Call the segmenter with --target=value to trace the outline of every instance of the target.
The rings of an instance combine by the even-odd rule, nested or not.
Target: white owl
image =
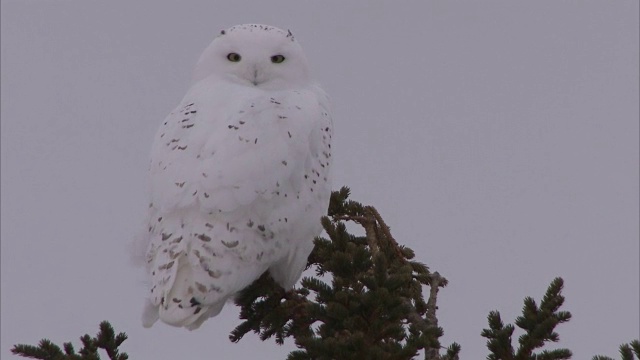
[[[327,212],[331,186],[330,175],[332,123],[327,95],[311,80],[305,55],[291,33],[271,26],[250,24],[235,26],[221,32],[204,52],[197,63],[192,84],[183,100],[161,125],[153,142],[150,166],[151,190],[148,219],[148,232],[141,241],[146,249],[146,268],[150,281],[150,293],[143,317],[143,325],[148,328],[159,319],[170,325],[196,329],[207,319],[218,314],[226,302],[268,270],[273,278],[286,289],[291,288],[300,277],[313,246],[313,240],[321,231],[320,218]]]

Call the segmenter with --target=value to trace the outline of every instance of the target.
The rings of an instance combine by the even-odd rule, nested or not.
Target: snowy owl
[[[291,32],[264,25],[249,24],[235,26],[221,32],[202,54],[195,68],[191,86],[181,103],[168,116],[157,131],[152,148],[150,165],[151,199],[148,211],[148,232],[139,240],[145,249],[145,264],[150,283],[148,298],[143,316],[143,325],[148,328],[159,319],[170,325],[196,330],[206,319],[217,315],[228,300],[267,271],[285,289],[291,288],[301,275],[313,246],[313,240],[321,231],[320,217],[326,214],[329,203],[332,123],[327,95],[312,81],[305,54]]]

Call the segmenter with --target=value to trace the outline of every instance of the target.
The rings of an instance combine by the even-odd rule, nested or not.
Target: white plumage
[[[320,217],[326,213],[329,202],[332,124],[327,96],[311,81],[305,56],[290,32],[266,25],[239,25],[223,31],[203,53],[195,69],[193,83],[183,100],[161,125],[154,140],[150,164],[151,194],[148,217],[148,232],[141,241],[146,249],[146,267],[151,283],[149,297],[143,317],[143,325],[150,326],[159,319],[171,325],[196,329],[208,318],[217,315],[228,300],[268,270],[276,281],[285,288],[291,288],[300,277],[313,246],[313,238],[321,232]]]

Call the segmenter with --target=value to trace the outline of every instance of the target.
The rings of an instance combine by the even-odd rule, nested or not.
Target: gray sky
[[[185,94],[193,67],[200,54],[219,30],[240,23],[264,23],[291,29],[303,45],[317,79],[334,100],[334,187],[351,186],[354,199],[377,206],[398,240],[414,249],[419,259],[448,278],[451,284],[440,293],[439,320],[446,333],[442,343],[461,342],[463,360],[486,357],[485,339],[480,336],[489,310],[498,309],[509,323],[519,314],[525,295],[539,299],[554,276],[565,278],[566,309],[575,317],[560,328],[561,346],[570,347],[578,360],[597,354],[617,355],[618,344],[639,338],[638,49],[638,1],[506,1],[398,2],[334,1],[241,2],[191,1],[2,1],[2,98],[1,358],[7,358],[12,343],[35,343],[45,336],[58,343],[96,332],[99,321],[107,319],[130,336],[122,348],[134,359],[208,359],[224,355],[228,359],[281,358],[295,347],[291,341],[280,347],[249,334],[240,344],[231,344],[226,337],[237,323],[238,308],[230,306],[194,333],[161,325],[144,330],[139,322],[145,291],[142,273],[129,265],[127,245],[142,224],[146,201],[146,166],[154,130]]]

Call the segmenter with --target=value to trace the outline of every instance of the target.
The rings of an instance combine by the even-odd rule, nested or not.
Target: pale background
[[[451,280],[440,294],[439,322],[446,332],[442,343],[461,342],[463,359],[482,359],[488,354],[481,335],[489,310],[498,309],[509,323],[519,314],[525,295],[540,299],[550,281],[558,275],[566,280],[566,307],[575,317],[559,329],[561,344],[572,349],[577,360],[603,353],[617,357],[617,345],[639,337],[638,130],[638,1],[435,1],[431,2],[305,1],[270,2],[162,1],[21,1],[2,1],[2,169],[1,358],[14,358],[8,351],[16,343],[35,343],[45,336],[58,343],[96,332],[99,321],[107,319],[130,336],[122,348],[134,359],[283,359],[294,346],[291,340],[281,347],[249,335],[239,345],[228,342],[228,333],[237,323],[237,308],[230,306],[195,332],[158,325],[146,331],[139,321],[145,291],[140,271],[129,266],[127,245],[141,224],[146,202],[146,169],[149,150],[155,128],[184,95],[195,60],[220,29],[240,23],[264,23],[291,29],[304,47],[319,82],[333,98],[335,131],[335,187],[350,185],[354,199],[377,206],[399,241],[415,249],[418,258]]]

